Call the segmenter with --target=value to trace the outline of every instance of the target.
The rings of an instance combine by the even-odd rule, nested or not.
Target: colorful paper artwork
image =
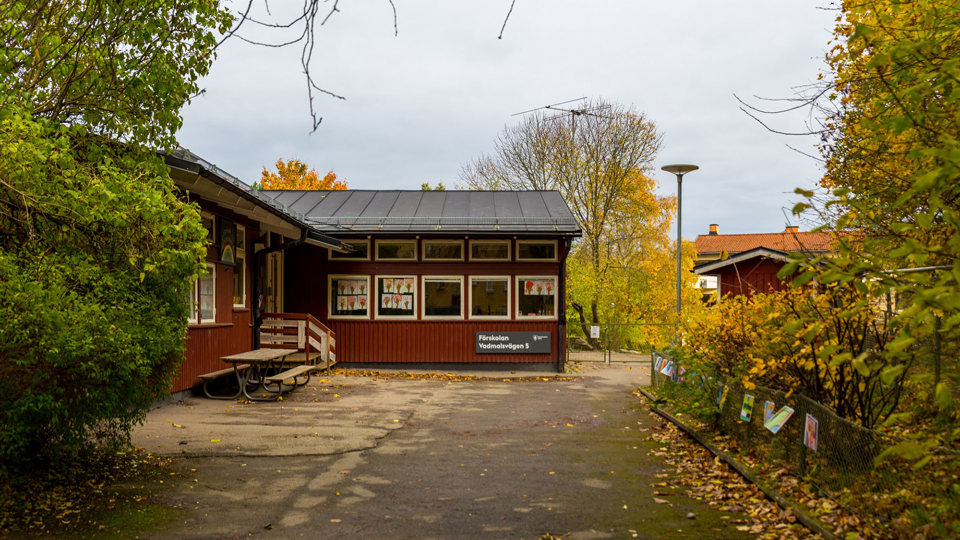
[[[655,371],[659,372],[663,366],[664,360],[664,358],[657,356],[655,360],[655,368],[654,366]]]
[[[750,394],[745,394],[744,396],[740,414],[740,420],[748,422],[751,420],[755,397]]]
[[[775,404],[771,401],[765,401],[764,406],[764,425],[768,422],[773,415],[775,411]]]
[[[717,399],[719,408],[722,410],[726,400],[728,393],[728,387],[725,385],[720,385],[718,388],[718,394]]]
[[[817,452],[818,434],[818,423],[817,419],[807,412],[805,421],[804,438],[804,444],[813,451]]]
[[[392,307],[393,303],[393,294],[383,294],[381,298],[381,306],[388,309]]]
[[[390,278],[386,278],[382,280],[383,286],[383,293],[394,293],[394,280]]]
[[[413,301],[413,296],[409,294],[405,294],[401,296],[401,304],[403,307],[403,309],[411,309]]]
[[[764,427],[775,434],[778,432],[794,413],[794,409],[788,406],[784,406],[775,413],[768,421],[764,423]]]

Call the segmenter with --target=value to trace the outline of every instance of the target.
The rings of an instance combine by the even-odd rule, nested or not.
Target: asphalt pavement
[[[715,510],[669,486],[671,472],[652,451],[660,446],[645,435],[656,421],[630,392],[650,379],[644,365],[581,364],[580,372],[559,377],[551,373],[475,373],[473,379],[333,376],[320,377],[278,402],[245,403],[194,398],[156,408],[133,434],[134,445],[174,458],[173,468],[180,472],[162,496],[164,503],[183,509],[162,531],[143,533],[140,538],[261,538],[536,539],[548,534],[563,539],[626,538],[746,538],[732,523],[737,516]]]

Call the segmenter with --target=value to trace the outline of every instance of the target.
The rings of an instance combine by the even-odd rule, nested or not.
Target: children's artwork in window
[[[527,277],[518,279],[517,317],[556,317],[556,278]]]
[[[377,312],[378,317],[416,317],[416,279],[411,276],[377,276],[377,295],[378,299]]]
[[[366,276],[343,276],[339,277],[333,276],[331,280],[331,315],[345,317],[368,317],[368,306],[368,280]]]

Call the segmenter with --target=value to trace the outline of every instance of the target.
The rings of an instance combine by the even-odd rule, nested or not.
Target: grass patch
[[[143,530],[155,530],[176,517],[180,510],[150,503],[150,499],[162,484],[160,479],[174,474],[167,469],[167,461],[142,451],[130,450],[116,453],[100,451],[69,462],[34,464],[33,470],[1,473],[0,479],[0,536],[55,536],[64,535],[88,538],[128,538]]]

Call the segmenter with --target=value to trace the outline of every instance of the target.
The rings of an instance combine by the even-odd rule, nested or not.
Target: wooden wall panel
[[[202,383],[198,375],[222,369],[227,365],[218,360],[223,356],[246,351],[252,349],[252,330],[249,310],[231,311],[232,322],[228,324],[220,324],[205,326],[191,326],[188,330],[188,336],[185,344],[186,360],[181,364],[178,376],[174,382],[172,392],[184,390]]]
[[[334,321],[327,323],[337,335],[337,357],[339,362],[358,363],[556,363],[558,356],[557,322],[532,322],[408,321]],[[506,331],[551,332],[551,354],[475,354],[475,333],[479,331]]]

